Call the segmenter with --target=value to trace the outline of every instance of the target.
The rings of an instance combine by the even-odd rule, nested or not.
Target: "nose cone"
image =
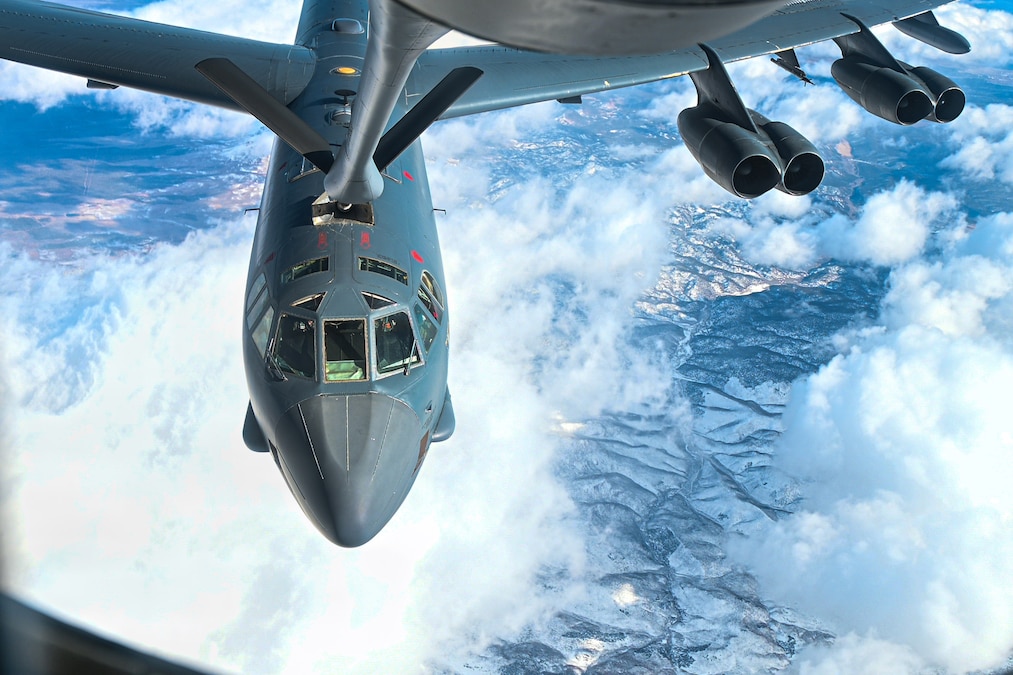
[[[288,409],[278,426],[278,452],[283,474],[307,516],[329,540],[341,546],[354,547],[369,542],[390,519],[403,501],[414,480],[417,465],[426,443],[421,423],[415,412],[403,402],[381,394],[362,394],[353,396],[326,395],[310,398]]]

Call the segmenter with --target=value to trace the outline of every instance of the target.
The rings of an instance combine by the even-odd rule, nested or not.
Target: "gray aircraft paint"
[[[313,324],[316,368],[312,379],[287,372],[282,380],[276,368],[268,367],[251,334],[260,316],[249,316],[244,333],[244,357],[253,413],[291,491],[308,517],[329,540],[348,547],[362,544],[376,534],[400,506],[418,474],[449,398],[447,388],[449,318],[444,310],[434,318],[418,299],[424,271],[442,288],[446,287],[435,221],[421,147],[417,140],[386,169],[384,192],[366,208],[355,208],[346,213],[332,205],[333,212],[314,223],[313,206],[324,193],[324,176],[279,139],[272,154],[251,257],[247,288],[247,307],[254,303],[250,290],[263,273],[270,302],[257,306],[259,315],[275,310],[267,354],[276,348],[281,314],[295,315]],[[326,137],[340,139],[345,134],[343,99],[333,91],[358,91],[358,75],[341,75],[332,71],[344,65],[361,70],[366,48],[365,35],[331,30],[331,22],[338,17],[367,23],[365,8],[338,7],[336,3],[314,3],[304,14],[298,35],[318,55],[318,67],[303,93],[289,107]],[[323,323],[328,320],[366,319],[367,380],[328,382],[324,372]],[[376,320],[405,312],[410,317],[420,361],[388,374],[378,374]],[[283,283],[283,273],[302,262],[326,257],[329,269]],[[360,259],[376,260],[407,272],[404,282],[374,271],[360,269]],[[426,351],[417,313],[423,312],[435,323],[438,332]],[[292,306],[298,300],[321,293],[326,294],[316,312]],[[370,310],[363,292],[392,300],[393,305]],[[402,97],[392,118],[399,119],[408,109]]]

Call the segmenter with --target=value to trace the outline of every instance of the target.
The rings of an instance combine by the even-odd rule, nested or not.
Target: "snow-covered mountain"
[[[687,80],[586,98],[583,107],[552,104],[438,124],[424,138],[450,285],[453,392],[459,427],[454,439],[433,449],[403,509],[373,543],[355,551],[335,550],[305,522],[270,462],[244,449],[239,432],[246,401],[237,330],[253,218],[269,137],[244,118],[121,91],[62,99],[63,80],[32,96],[22,70],[0,70],[0,117],[9,133],[0,180],[0,311],[5,587],[129,641],[236,672],[752,673],[795,669],[804,672],[962,672],[1010,667],[1013,552],[1008,381],[1013,373],[1013,245],[1010,74],[1013,14],[959,4],[939,14],[976,45],[969,57],[938,56],[890,30],[883,37],[904,59],[945,70],[965,86],[971,106],[956,123],[900,129],[861,113],[828,79],[834,45],[799,50],[818,86],[804,87],[761,58],[730,69],[746,104],[796,127],[818,143],[829,174],[813,197],[735,201],[705,178],[679,140],[674,118],[695,97]],[[233,21],[177,0],[168,9],[211,22]],[[256,8],[275,17],[288,9],[263,1]]]

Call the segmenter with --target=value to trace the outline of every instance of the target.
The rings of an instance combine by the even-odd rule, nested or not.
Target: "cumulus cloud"
[[[818,226],[820,238],[825,251],[833,257],[844,260],[866,260],[878,265],[889,265],[909,260],[921,253],[935,224],[955,209],[957,203],[955,197],[946,193],[927,192],[909,181],[901,180],[890,190],[875,194],[863,205],[860,217],[853,223],[843,216],[834,216]]]
[[[81,78],[31,67],[7,61],[0,61],[0,98],[25,103],[31,103],[41,110],[45,110],[62,102],[71,94],[84,93],[85,83]]]
[[[276,43],[291,43],[294,39],[300,11],[300,3],[287,0],[252,0],[237,5],[229,2],[211,3],[198,0],[163,0],[142,6],[130,14],[140,19]]]
[[[804,481],[806,495],[802,511],[778,523],[768,523],[732,549],[755,569],[766,591],[779,600],[830,619],[844,636],[828,651],[804,654],[802,672],[848,672],[847,664],[881,653],[901,672],[917,673],[933,667],[956,673],[1000,666],[1013,650],[1013,594],[1005,581],[1013,574],[1013,544],[1004,534],[1013,518],[1013,502],[1006,487],[1013,478],[1007,459],[1013,444],[1007,421],[1008,384],[1013,374],[1013,351],[1003,330],[1009,323],[1013,271],[1008,254],[1013,241],[1010,215],[999,214],[953,234],[939,257],[914,260],[894,270],[883,302],[881,324],[850,336],[846,351],[815,373],[794,385],[777,456],[778,465]]]
[[[875,193],[862,205],[856,218],[837,212],[827,217],[825,208],[812,209],[813,203],[809,198],[789,198],[775,190],[754,201],[741,214],[715,219],[708,227],[713,233],[733,237],[746,260],[754,264],[797,270],[808,269],[827,259],[891,266],[917,258],[925,249],[932,234],[956,215],[957,200],[953,194],[925,190],[908,180],[900,180],[891,188]]]
[[[1013,107],[999,103],[992,103],[983,107],[969,106],[950,130],[950,141],[956,150],[942,161],[941,166],[968,174],[971,178],[982,181],[990,181],[997,179],[1005,183],[1013,183],[1013,133],[1010,129],[1013,122]]]
[[[780,222],[769,218],[760,218],[747,225],[745,220],[731,219],[716,222],[712,228],[716,232],[728,234],[737,241],[745,258],[755,264],[796,270],[810,268],[816,261],[816,243],[814,234],[802,223],[797,221]]]
[[[850,633],[839,638],[833,648],[814,648],[808,652],[799,667],[800,675],[846,675],[859,672],[874,675],[896,675],[900,673],[914,673],[924,668],[924,661],[910,648],[873,637],[865,637]]]

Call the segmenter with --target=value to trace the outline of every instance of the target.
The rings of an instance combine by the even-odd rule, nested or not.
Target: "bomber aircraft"
[[[793,49],[832,38],[843,54],[832,66],[833,79],[865,110],[895,123],[950,122],[964,109],[964,93],[945,75],[896,60],[867,27],[889,22],[906,34],[952,54],[970,50],[964,37],[940,25],[932,13],[936,0],[511,0],[305,0],[293,44],[272,44],[30,0],[0,0],[0,58],[81,76],[91,88],[129,87],[250,113],[276,134],[254,236],[243,310],[243,351],[250,398],[242,436],[252,451],[271,453],[300,508],[325,537],[340,546],[357,547],[375,537],[402,504],[432,444],[450,438],[456,423],[447,384],[449,336],[448,297],[420,136],[434,121],[549,100],[578,105],[584,95],[689,74],[699,101],[677,118],[682,139],[709,177],[737,196],[751,199],[773,188],[798,196],[816,189],[825,166],[814,145],[795,130],[744,106],[722,63],[764,54],[803,81],[809,81]],[[498,43],[464,48],[429,48],[451,28]]]

